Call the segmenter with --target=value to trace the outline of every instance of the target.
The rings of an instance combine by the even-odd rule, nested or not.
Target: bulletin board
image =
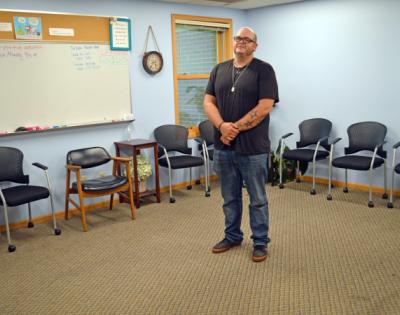
[[[128,51],[115,51],[110,49],[110,22],[113,17],[101,17],[51,13],[8,11],[0,11],[0,102],[2,110],[0,117],[0,134],[11,133],[20,127],[33,127],[39,129],[65,127],[132,120],[130,69],[129,65],[130,55]],[[26,40],[16,39],[14,23],[15,17],[40,18],[42,34],[39,40]]]

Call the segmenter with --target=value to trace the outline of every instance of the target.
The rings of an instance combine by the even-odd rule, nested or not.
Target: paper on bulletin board
[[[111,50],[131,50],[131,30],[130,19],[122,18],[114,18],[110,20],[110,46]]]
[[[14,25],[15,35],[16,39],[35,39],[39,40],[42,39],[42,26],[41,17],[28,17],[14,16]]]
[[[0,32],[12,32],[12,23],[4,22],[0,22]]]

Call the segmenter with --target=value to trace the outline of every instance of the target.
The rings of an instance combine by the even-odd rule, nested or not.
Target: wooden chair
[[[84,198],[89,198],[110,195],[110,210],[112,209],[114,193],[117,193],[128,199],[129,199],[132,219],[135,219],[136,214],[135,211],[132,187],[132,181],[129,164],[132,158],[124,157],[111,157],[107,151],[101,147],[91,147],[89,148],[84,148],[68,152],[67,157],[66,195],[65,200],[65,219],[68,220],[69,208],[69,203],[72,203],[81,213],[83,229],[86,232],[88,228],[86,220],[86,209],[84,205]],[[102,165],[107,163],[112,160],[114,161],[113,166],[112,175],[86,180],[82,180],[81,175],[81,169],[86,169]],[[126,176],[117,175],[120,164],[125,164]],[[79,198],[79,204],[70,198],[70,194],[78,194]],[[74,172],[76,176],[76,182],[71,183],[71,172]]]

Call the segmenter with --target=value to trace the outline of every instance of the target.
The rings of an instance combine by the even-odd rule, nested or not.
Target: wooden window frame
[[[174,96],[175,118],[176,125],[180,123],[179,112],[178,80],[207,79],[209,78],[209,74],[178,74],[177,71],[176,37],[176,27],[178,20],[185,20],[190,21],[197,22],[201,25],[201,22],[210,23],[221,23],[229,25],[225,33],[218,33],[218,43],[223,42],[223,45],[218,45],[218,63],[222,62],[222,61],[231,59],[233,55],[232,40],[232,36],[233,32],[232,27],[232,19],[222,18],[176,14],[172,14],[171,18],[172,28],[173,63]],[[188,127],[190,138],[196,137],[200,134],[197,126]]]

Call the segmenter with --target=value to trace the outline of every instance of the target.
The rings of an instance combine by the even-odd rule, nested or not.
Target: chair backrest
[[[201,122],[200,122],[199,126],[200,136],[206,143],[207,146],[213,145],[214,143],[214,128],[211,122],[212,121],[206,120]]]
[[[191,149],[189,148],[187,143],[188,139],[188,130],[186,127],[179,125],[164,125],[157,127],[154,131],[154,136],[157,142],[163,146],[167,151],[176,151],[187,154],[191,154]]]
[[[23,153],[19,149],[11,147],[0,147],[0,181],[10,181],[15,183],[19,183],[28,184],[29,182],[29,175],[24,175],[23,170]]]
[[[309,145],[316,144],[320,138],[324,137],[329,136],[332,128],[332,124],[329,120],[322,118],[315,118],[302,121],[299,126],[300,134],[300,141],[296,143],[298,148],[304,147]],[[329,150],[328,138],[320,143],[325,149]]]
[[[345,154],[350,154],[358,152],[364,150],[370,151],[374,151],[376,145],[383,143],[385,139],[387,131],[387,127],[379,122],[368,121],[366,122],[361,122],[350,125],[347,130],[348,135],[349,139],[349,147],[345,148]],[[386,158],[386,150],[385,152],[381,146],[381,149],[377,152],[381,157]]]
[[[90,148],[85,148],[69,151],[67,154],[67,164],[70,164],[80,166],[84,169],[93,167],[101,165],[107,163],[111,160],[111,156],[109,154],[104,148],[100,147],[88,147]]]

